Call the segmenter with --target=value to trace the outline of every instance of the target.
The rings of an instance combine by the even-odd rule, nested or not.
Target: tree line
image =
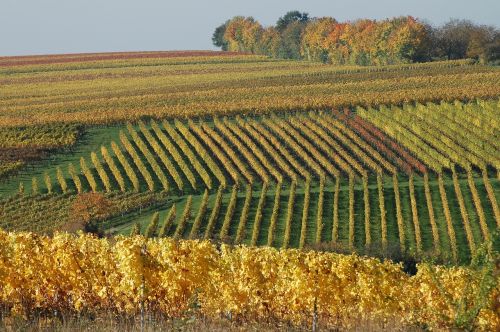
[[[306,13],[291,10],[278,20],[274,26],[265,27],[252,17],[235,16],[216,28],[212,38],[213,44],[225,51],[234,51],[247,52],[285,59],[303,59],[341,65],[381,65],[439,60],[472,58],[484,63],[500,63],[500,30],[493,26],[479,25],[467,20],[452,19],[438,28],[411,16],[398,17],[382,20],[361,19],[350,22],[339,22],[331,17],[312,18]]]

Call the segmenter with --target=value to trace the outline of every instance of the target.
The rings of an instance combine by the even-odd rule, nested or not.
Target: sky
[[[0,56],[16,55],[124,51],[181,50],[196,50],[215,49],[210,40],[214,29],[228,19],[237,15],[252,16],[264,25],[273,25],[278,18],[290,10],[298,10],[308,12],[312,17],[331,16],[339,21],[354,20],[360,18],[382,19],[402,15],[410,15],[424,19],[436,25],[442,24],[451,18],[469,19],[477,23],[494,25],[500,28],[500,0],[408,0],[309,0],[305,1],[289,0],[203,0],[134,0],[0,0]]]

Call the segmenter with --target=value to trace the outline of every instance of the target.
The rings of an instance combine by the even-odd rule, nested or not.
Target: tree
[[[466,53],[467,58],[473,58],[478,60],[482,62],[485,62],[497,59],[500,57],[498,50],[495,53],[495,39],[497,44],[497,48],[500,38],[500,32],[495,28],[491,26],[481,25],[483,26],[473,26],[469,33],[469,41]]]
[[[373,20],[364,19],[355,21],[347,31],[347,39],[350,51],[350,61],[352,64],[365,65],[369,65],[373,64],[372,55],[374,51],[375,40],[374,40],[377,22]]]
[[[259,49],[259,53],[273,57],[278,57],[278,54],[280,46],[280,41],[281,37],[276,28],[272,27],[267,27],[262,32],[260,41],[258,45]]]
[[[298,11],[289,11],[284,16],[279,18],[276,24],[276,29],[280,36],[279,43],[279,47],[277,53],[279,58],[292,59],[301,59],[301,42],[302,34],[306,26],[309,21],[309,17],[307,13],[302,13]]]
[[[428,30],[426,26],[409,15],[408,17],[394,18],[394,30],[389,39],[389,51],[394,62],[401,62],[406,63],[410,62],[423,61],[428,57],[428,51],[430,43]]]
[[[495,34],[495,36],[492,41],[487,45],[486,54],[486,61],[498,64],[500,64],[500,33],[498,30]]]
[[[328,62],[334,64],[341,65],[347,63],[349,56],[350,50],[349,43],[347,39],[348,34],[345,32],[350,30],[350,25],[346,23],[340,23],[335,25],[333,30],[329,34],[325,41],[326,45],[328,49]]]
[[[280,43],[278,51],[278,57],[286,59],[301,59],[301,52],[300,54],[301,47],[301,37],[306,25],[306,24],[299,21],[295,21],[287,25],[287,26],[280,35]]]
[[[307,25],[302,35],[301,50],[302,56],[308,60],[327,62],[330,46],[336,46],[330,43],[332,40],[328,37],[334,33],[337,23],[335,19],[328,17],[322,17],[324,18],[312,19]]]
[[[498,29],[492,26],[484,25],[477,25],[468,20],[463,20],[453,19],[442,26],[437,28],[433,33],[434,49],[433,55],[437,57],[443,57],[447,59],[453,59],[472,58],[482,62],[493,61],[499,57],[498,48],[498,37],[500,33]]]
[[[227,43],[229,51],[239,51],[257,53],[259,49],[259,42],[264,28],[252,17],[247,17],[237,16],[228,21],[224,34],[224,39]]]
[[[302,13],[296,10],[295,11],[291,11],[287,12],[284,16],[279,18],[276,24],[276,28],[278,32],[282,33],[291,23],[296,22],[302,23],[306,23],[309,21],[309,17],[308,13]]]
[[[453,59],[472,58],[482,62],[500,62],[500,31],[493,26],[476,25],[466,20],[452,20],[438,28],[434,28],[429,24],[410,16],[397,17],[380,21],[366,19],[362,19],[351,22],[341,23],[330,17],[315,18],[310,19],[307,13],[291,11],[278,19],[275,27],[264,27],[252,17],[236,16],[217,28],[212,39],[215,45],[225,50],[249,52],[287,59],[304,59],[335,64],[382,65],[428,61],[434,59]]]
[[[102,232],[98,223],[101,220],[106,218],[109,214],[112,208],[112,203],[104,196],[100,193],[81,193],[83,194],[78,194],[71,205],[68,223],[63,226],[64,231],[72,232],[80,230],[84,230],[86,232],[102,235]]]
[[[436,52],[438,56],[446,57],[448,60],[465,58],[469,42],[469,34],[473,24],[469,21],[465,20],[452,19],[441,27],[436,30]]]
[[[229,21],[228,19],[225,23],[217,27],[214,32],[212,37],[212,41],[214,46],[219,47],[224,51],[228,51],[228,42],[224,39],[224,35]]]

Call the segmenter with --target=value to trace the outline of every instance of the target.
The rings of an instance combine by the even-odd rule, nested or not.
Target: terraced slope
[[[85,124],[106,124],[114,122],[134,121],[146,116],[158,119],[193,116],[219,116],[233,114],[266,114],[275,111],[330,109],[366,105],[389,105],[412,101],[422,102],[468,98],[497,98],[500,94],[500,71],[497,67],[475,65],[470,61],[456,61],[374,67],[338,67],[318,63],[276,60],[258,56],[215,52],[173,53],[151,53],[75,55],[38,57],[0,58],[0,82],[2,89],[0,96],[0,127],[67,122]]]
[[[2,227],[9,229],[30,229],[45,232],[62,226],[76,193],[102,192],[124,210],[120,213],[110,213],[101,226],[110,233],[129,233],[134,223],[139,222],[144,232],[154,211],[159,211],[161,221],[170,215],[161,235],[190,238],[211,238],[228,242],[283,247],[319,246],[329,242],[331,246],[357,251],[402,250],[418,256],[430,254],[465,263],[483,241],[491,238],[500,226],[498,203],[498,127],[496,117],[499,107],[498,100],[467,103],[453,103],[405,105],[401,108],[388,108],[314,112],[252,117],[231,117],[167,121],[145,120],[117,128],[115,138],[82,155],[78,162],[57,165],[29,181],[21,182],[23,196],[3,201]],[[152,197],[157,193],[162,194],[144,202],[126,197]],[[58,211],[48,216],[41,212],[48,207]],[[22,221],[21,217],[28,208],[33,212]],[[490,129],[480,131],[487,120]],[[177,207],[174,219],[171,211],[173,204]]]

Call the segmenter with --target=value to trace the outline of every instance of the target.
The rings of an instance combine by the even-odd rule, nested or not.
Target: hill
[[[500,68],[465,60],[382,66],[336,66],[313,62],[282,60],[241,53],[198,51],[50,55],[0,58],[0,249],[0,299],[0,320],[7,316],[6,324],[18,314],[38,315],[40,324],[55,317],[136,317],[153,317],[182,319],[188,317],[235,323],[255,321],[297,327],[310,326],[310,320],[333,328],[376,325],[406,327],[456,327],[494,329],[497,325],[493,300],[498,292],[495,265],[499,247],[500,209]],[[67,235],[81,231],[90,234]]]
[[[340,251],[354,251],[378,255],[389,251],[467,263],[478,245],[492,237],[500,223],[497,201],[499,184],[498,103],[500,71],[494,67],[475,65],[468,60],[374,67],[338,67],[316,63],[278,60],[252,55],[204,51],[179,51],[16,57],[0,58],[0,80],[5,85],[0,99],[1,107],[3,165],[1,227],[10,230],[27,230],[45,233],[63,229],[80,217],[74,210],[84,192],[101,193],[107,202],[105,210],[89,218],[105,234],[127,234],[137,222],[143,233],[156,211],[162,222],[175,204],[177,214],[164,234],[177,237],[210,238],[227,242],[284,247],[320,247],[326,243]]]

